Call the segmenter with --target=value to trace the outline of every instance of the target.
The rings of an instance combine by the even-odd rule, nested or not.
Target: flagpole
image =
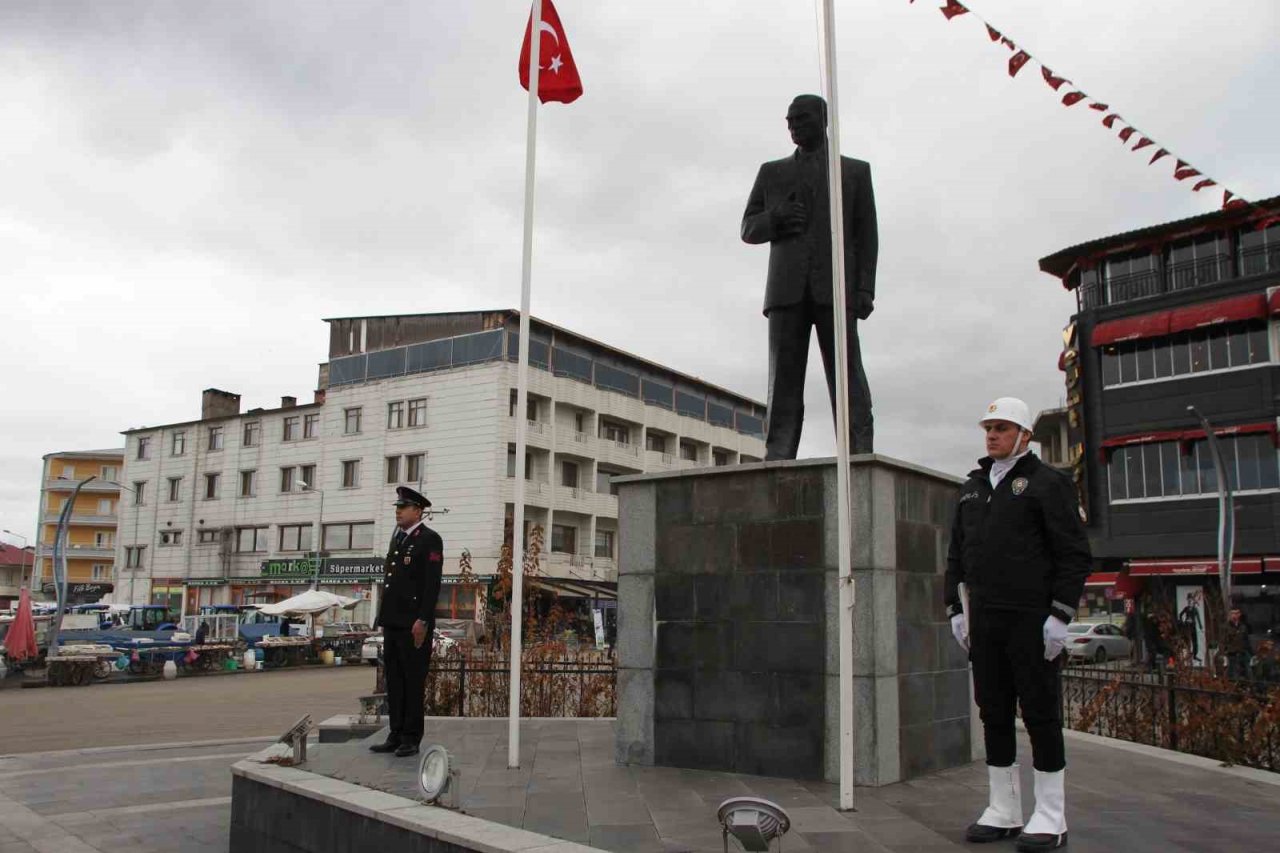
[[[526,163],[522,265],[522,287],[519,323],[519,345],[517,391],[515,471],[512,543],[512,569],[510,658],[509,735],[508,768],[519,768],[522,627],[523,611],[523,564],[525,553],[523,539],[527,433],[527,405],[530,329],[530,304],[538,96],[540,85],[541,0],[534,0],[531,13]]]
[[[820,54],[825,54],[823,85],[828,114],[827,164],[830,210],[836,381],[835,398],[837,461],[839,632],[840,782],[840,809],[853,809],[854,721],[852,663],[854,589],[851,574],[851,544],[848,379],[848,347],[843,214],[834,15],[833,0],[822,0],[821,41]]]

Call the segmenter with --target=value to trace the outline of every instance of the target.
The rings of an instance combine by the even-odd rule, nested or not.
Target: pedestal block
[[[839,776],[836,462],[832,459],[751,464],[619,478],[618,707],[615,756],[620,763],[670,766],[835,781]],[[971,761],[970,696],[967,660],[951,638],[941,601],[950,519],[961,480],[886,457],[868,454],[851,460],[852,561],[854,582],[855,782],[862,785],[884,785]]]

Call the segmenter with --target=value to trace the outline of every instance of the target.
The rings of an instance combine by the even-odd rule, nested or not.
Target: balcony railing
[[[1280,272],[1280,243],[1270,245],[1254,247],[1240,250],[1240,275],[1245,276],[1259,275],[1270,272]]]
[[[1193,260],[1169,264],[1167,270],[1169,289],[1175,291],[1187,289],[1213,284],[1226,278],[1229,273],[1229,256],[1221,254]]]
[[[1234,272],[1231,255],[1221,253],[1191,260],[1164,264],[1161,270],[1150,270],[1107,277],[1099,276],[1098,280],[1082,282],[1077,291],[1078,306],[1082,311],[1106,305],[1124,303],[1169,293],[1213,285],[1230,279],[1234,275],[1245,277],[1280,271],[1280,244],[1243,249],[1238,253],[1238,269]]]

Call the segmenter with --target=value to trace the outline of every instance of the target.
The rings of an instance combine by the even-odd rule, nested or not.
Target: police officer
[[[403,757],[417,755],[424,728],[424,688],[430,660],[436,603],[441,584],[443,543],[439,534],[422,524],[423,511],[432,504],[417,491],[403,486],[397,488],[396,513],[397,531],[390,545],[385,564],[385,582],[375,625],[381,627],[384,635],[383,651],[390,729],[386,742],[369,747],[373,751]]]
[[[970,654],[976,699],[983,724],[990,784],[988,809],[965,832],[968,842],[988,842],[1016,835],[1018,851],[1052,850],[1067,844],[1064,793],[1065,756],[1059,705],[1059,660],[1092,560],[1072,481],[1028,452],[1032,423],[1026,403],[1006,396],[991,403],[981,420],[988,452],[963,486],[952,529],[945,583],[946,606],[955,638]],[[1014,725],[1015,705],[1020,704],[1033,752],[1035,807],[1030,820],[1023,825]]]

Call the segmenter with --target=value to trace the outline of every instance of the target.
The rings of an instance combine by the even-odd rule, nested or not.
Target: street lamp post
[[[1198,418],[1206,434],[1208,446],[1212,457],[1218,483],[1219,504],[1218,551],[1219,575],[1225,615],[1229,619],[1231,609],[1232,583],[1232,565],[1235,535],[1235,525],[1233,491],[1222,453],[1221,446],[1208,419],[1196,409],[1195,405],[1189,405],[1186,409]]]
[[[324,490],[316,488],[305,481],[298,480],[303,491],[319,493],[320,497],[319,514],[317,522],[317,537],[313,545],[317,555],[314,560],[314,569],[311,589],[318,589],[321,565],[323,559],[320,555],[323,551],[323,507],[325,494]]]
[[[57,609],[50,632],[48,648],[51,654],[56,650],[65,607],[67,603],[67,578],[68,570],[66,553],[69,528],[69,518],[73,511],[75,502],[82,488],[97,477],[91,476],[76,484],[70,497],[62,509],[55,535],[53,563],[56,591]],[[58,479],[68,479],[62,476]]]
[[[138,566],[132,568],[130,572],[129,601],[130,606],[134,604],[135,581],[137,570],[141,568],[141,557],[137,549],[138,529],[141,511],[138,507],[136,490],[115,481],[106,481],[111,484],[132,493],[135,497],[133,544],[134,553],[139,554],[138,561]],[[130,568],[127,559],[125,568]]]
[[[22,540],[22,557],[20,563],[20,568],[19,589],[26,584],[26,564],[25,559],[28,546],[28,541],[26,537],[4,528],[4,533]],[[34,554],[33,556],[33,571],[34,569]]]

